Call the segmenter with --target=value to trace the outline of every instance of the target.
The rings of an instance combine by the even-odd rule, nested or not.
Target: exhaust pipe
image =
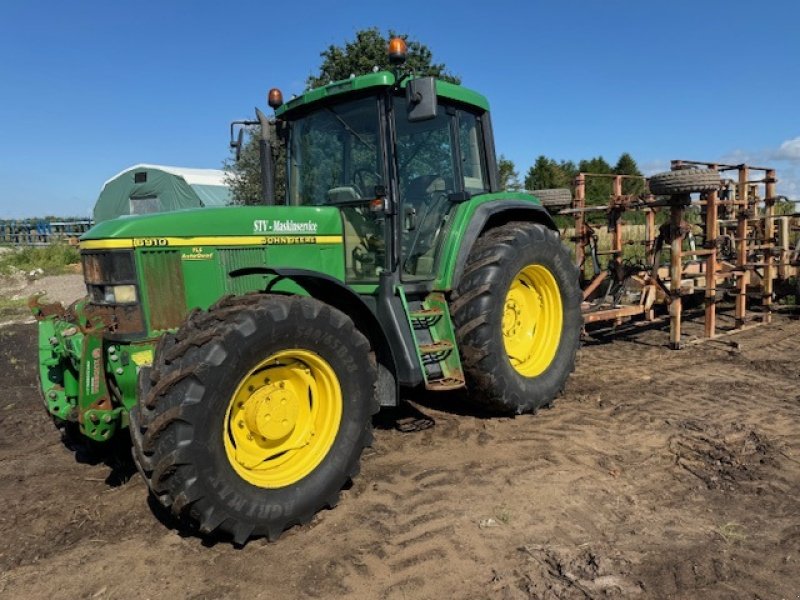
[[[274,205],[274,176],[272,154],[272,148],[270,136],[271,126],[268,118],[257,106],[255,109],[260,128],[261,133],[259,141],[259,157],[261,177],[261,184],[262,200],[264,205]]]

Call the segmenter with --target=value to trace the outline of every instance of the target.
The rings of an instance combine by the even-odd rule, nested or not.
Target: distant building
[[[180,209],[208,206],[223,206],[233,203],[230,189],[224,182],[224,171],[212,169],[199,169],[143,164],[139,164],[126,169],[105,182],[94,208],[93,215],[96,223],[125,215],[130,215],[172,211]]]

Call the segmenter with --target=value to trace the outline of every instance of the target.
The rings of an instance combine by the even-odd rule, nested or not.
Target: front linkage
[[[154,342],[150,340],[134,343],[112,341],[107,335],[117,329],[114,319],[95,312],[85,299],[66,308],[59,303],[43,304],[40,296],[33,296],[29,301],[30,308],[38,322],[39,378],[46,409],[58,424],[77,423],[82,434],[94,441],[102,442],[111,439],[118,429],[128,427],[128,412],[136,398],[137,367],[152,364]]]

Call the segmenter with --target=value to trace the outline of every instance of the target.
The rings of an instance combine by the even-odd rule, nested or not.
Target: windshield
[[[313,205],[340,204],[375,197],[375,186],[384,184],[379,124],[378,99],[373,96],[324,107],[292,122],[289,149],[289,203],[293,205]]]

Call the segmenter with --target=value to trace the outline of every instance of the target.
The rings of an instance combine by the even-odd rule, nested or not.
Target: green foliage
[[[391,69],[387,55],[388,40],[396,34],[390,30],[385,37],[374,27],[357,31],[354,39],[346,42],[341,46],[332,45],[320,54],[323,60],[318,73],[307,78],[307,85],[312,88],[340,79],[346,79],[352,74],[363,74],[371,72],[374,66],[384,69]],[[229,157],[224,163],[227,184],[231,187],[234,204],[262,204],[261,194],[259,152],[259,127],[250,128],[239,162]],[[460,78],[448,72],[444,64],[433,62],[432,53],[428,47],[402,34],[408,45],[408,59],[404,68],[418,75],[429,75],[454,83],[460,83]],[[283,143],[273,130],[271,135],[275,170],[275,197],[279,200],[285,197],[285,181],[286,153]]]
[[[393,37],[401,37],[406,41],[408,48],[408,58],[403,68],[421,76],[432,76],[454,83],[460,83],[460,78],[448,72],[445,65],[441,63],[434,63],[431,50],[423,44],[409,38],[408,34],[398,34],[391,30],[384,36],[376,26],[356,32],[354,39],[346,41],[342,46],[332,45],[319,54],[323,59],[317,74],[310,75],[306,82],[310,89],[335,81],[349,78],[351,74],[359,75],[371,72],[376,65],[379,70],[392,70],[387,53],[388,42]]]
[[[40,267],[47,274],[55,274],[62,273],[66,266],[80,262],[80,257],[76,247],[65,244],[53,244],[48,246],[36,247],[27,246],[0,255],[0,273],[7,274],[15,269],[25,271],[30,271]]]
[[[558,162],[541,154],[537,158],[534,164],[528,171],[525,178],[525,188],[529,190],[561,188],[571,188],[574,177],[577,173],[574,163],[570,161],[564,161]]]
[[[573,186],[575,176],[580,172],[587,173],[613,175],[627,175],[642,176],[637,164],[629,153],[623,153],[613,168],[602,156],[580,160],[577,165],[571,161],[563,160],[559,162],[543,155],[538,156],[533,166],[529,169],[525,179],[525,188],[531,190],[536,189],[569,188]],[[606,204],[613,191],[613,179],[609,177],[588,177],[586,188],[587,205]],[[623,194],[637,194],[644,192],[644,180],[631,180],[623,182]]]
[[[796,212],[796,206],[795,202],[787,200],[779,199],[775,204],[775,210],[774,214],[777,216],[782,216],[791,215]]]
[[[618,175],[625,175],[642,177],[642,174],[637,163],[628,152],[621,154],[614,168],[614,173]],[[629,194],[633,195],[645,193],[645,183],[644,179],[632,179],[630,180],[623,180],[622,189],[623,194]]]
[[[255,205],[262,204],[261,179],[259,152],[260,126],[254,126],[248,129],[238,163],[233,155],[224,161],[225,181],[231,190],[234,204],[247,205]],[[286,154],[284,145],[277,135],[273,125],[271,134],[273,157],[275,188],[275,197],[279,200],[285,197]]]
[[[586,182],[586,201],[587,205],[598,205],[607,204],[612,193],[613,189],[613,182],[611,178],[601,177],[587,177]],[[583,173],[608,174],[613,174],[613,167],[601,156],[585,160],[580,160],[578,167],[579,171]]]
[[[501,190],[519,190],[522,186],[519,180],[519,174],[516,169],[513,161],[504,157],[503,155],[500,155],[498,162],[498,176],[499,186]]]

